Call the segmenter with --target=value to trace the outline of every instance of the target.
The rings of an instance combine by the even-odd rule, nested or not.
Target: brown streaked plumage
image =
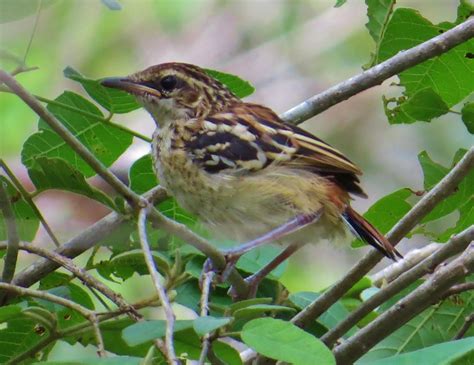
[[[315,217],[314,222],[299,230],[288,230],[288,234],[277,236],[279,242],[311,242],[343,232],[347,225],[353,233],[392,259],[400,255],[374,227],[350,207],[350,195],[366,196],[359,184],[360,169],[340,152],[320,139],[298,127],[286,124],[270,109],[260,105],[243,102],[223,85],[197,66],[180,63],[167,63],[151,67],[121,79],[107,79],[102,82],[105,86],[118,88],[134,94],[153,117],[158,127],[153,136],[153,151],[154,165],[160,181],[176,198],[179,204],[199,217],[214,230],[234,239],[251,240],[284,225],[296,217]]]

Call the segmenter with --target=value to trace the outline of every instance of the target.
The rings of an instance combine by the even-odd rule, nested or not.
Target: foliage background
[[[269,106],[281,113],[308,97],[360,71],[360,65],[367,63],[374,44],[363,25],[366,21],[366,7],[362,1],[350,1],[341,8],[333,8],[334,1],[286,0],[232,1],[210,0],[122,0],[122,11],[111,11],[98,0],[69,1],[45,0],[35,29],[36,1],[17,0],[18,14],[0,10],[3,17],[21,16],[19,20],[0,24],[1,48],[23,58],[26,54],[26,63],[41,69],[19,75],[19,81],[34,94],[55,98],[64,88],[83,93],[78,84],[64,77],[61,71],[69,65],[91,78],[128,74],[153,64],[169,61],[188,62],[236,74],[252,82],[257,91],[248,99]],[[355,200],[354,207],[363,212],[378,199],[403,185],[422,190],[424,180],[416,155],[425,149],[433,159],[448,166],[455,152],[461,147],[468,148],[473,142],[457,115],[447,114],[432,122],[390,126],[386,120],[380,95],[393,92],[386,82],[382,88],[367,91],[306,122],[305,127],[343,151],[364,170],[363,185],[370,196],[369,200]],[[292,259],[282,281],[292,292],[301,290],[316,291],[335,281],[360,257],[365,249],[353,250],[346,247],[336,248],[322,244],[315,247],[306,247]],[[60,238],[70,237],[106,214],[107,210],[100,205],[78,196],[51,190],[39,197],[38,205]],[[0,127],[0,154],[28,186],[28,178],[19,156],[23,141],[36,130],[37,117],[14,95],[0,93],[1,122]],[[440,0],[424,1],[400,0],[398,6],[414,7],[433,22],[456,19],[457,1]],[[151,135],[153,124],[145,112],[137,110],[115,120],[146,135]],[[125,178],[130,164],[148,151],[148,144],[137,142],[113,166],[113,171]],[[144,278],[137,276],[120,287],[126,298],[135,300],[148,296],[141,289]],[[63,359],[73,356],[64,343],[52,355],[52,359]],[[50,241],[41,229],[34,241],[42,245]],[[1,68],[12,69],[12,63],[1,57]],[[95,351],[76,346],[74,352]],[[426,243],[426,239],[417,237],[419,245]],[[29,11],[31,16],[21,17],[23,11]],[[28,258],[19,262],[27,267]],[[34,36],[30,48],[28,44],[33,32]],[[418,242],[410,239],[410,248]],[[100,187],[98,178],[92,180]]]

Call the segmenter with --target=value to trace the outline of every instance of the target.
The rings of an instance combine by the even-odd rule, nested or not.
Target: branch
[[[148,241],[146,229],[146,221],[148,212],[148,208],[144,208],[140,210],[137,224],[140,241],[146,264],[165,314],[166,318],[166,329],[164,354],[171,365],[179,365],[179,362],[176,357],[173,341],[173,337],[175,317],[167,294],[163,285],[161,284],[159,275],[157,270],[155,264]]]
[[[439,300],[445,292],[454,284],[474,271],[474,245],[472,242],[467,250],[460,256],[445,266],[442,266],[431,275],[429,279],[374,320],[351,337],[344,343],[335,348],[333,352],[336,358],[338,364],[351,364],[375,345],[409,321],[414,317]]]
[[[439,250],[443,245],[438,243],[432,243],[419,249],[415,249],[410,251],[404,256],[403,260],[393,263],[382,270],[378,272],[371,276],[372,285],[380,288],[388,283],[390,283],[396,279],[402,274],[406,272],[430,256],[435,252]]]
[[[5,220],[7,237],[8,241],[7,250],[4,262],[4,266],[2,276],[2,281],[5,282],[10,283],[13,277],[15,272],[19,247],[19,234],[11,204],[6,188],[6,184],[0,180],[0,209],[2,212]],[[3,295],[0,295],[0,302],[3,298]]]
[[[451,296],[460,294],[464,292],[474,290],[474,281],[470,281],[464,283],[458,284],[453,286],[448,290],[444,294],[442,298],[443,299],[445,299]]]
[[[119,179],[106,168],[78,139],[52,114],[42,105],[7,72],[0,70],[0,82],[4,83],[18,96],[60,136],[79,156],[93,168],[96,173],[100,176],[131,204],[141,206],[137,203],[141,198],[130,189]]]
[[[470,227],[457,235],[453,236],[448,243],[442,246],[432,255],[424,260],[379,291],[373,295],[347,317],[324,335],[321,339],[327,346],[331,348],[337,340],[373,310],[386,301],[423,276],[433,271],[436,267],[449,258],[465,250],[468,245],[474,240],[474,227]]]
[[[72,273],[90,287],[95,288],[117,305],[122,312],[130,315],[136,321],[140,316],[136,311],[133,306],[126,302],[120,294],[115,292],[100,281],[95,278],[86,271],[78,266],[70,259],[61,255],[56,252],[48,250],[38,246],[26,243],[21,243],[19,246],[20,249],[43,257],[48,259],[63,267]],[[4,245],[0,242],[0,249],[2,249]]]
[[[289,123],[298,124],[359,93],[374,86],[379,85],[387,79],[407,69],[423,62],[429,59],[442,54],[462,43],[474,37],[474,19],[470,19],[438,36],[408,50],[399,52],[398,54],[379,64],[310,98],[279,116],[281,119]]]
[[[464,336],[467,332],[474,322],[474,313],[471,313],[470,315],[465,318],[465,321],[463,325],[456,335],[455,334],[454,340],[458,340],[464,337]]]
[[[210,271],[203,274],[204,277],[202,283],[200,305],[200,316],[204,317],[208,315],[208,305],[209,301],[210,289],[212,283],[214,272]],[[199,359],[198,365],[204,365],[207,356],[209,351],[210,345],[210,334],[206,333],[202,339],[202,348]]]
[[[107,237],[121,226],[127,219],[118,213],[113,212],[98,221],[83,231],[78,235],[54,251],[59,255],[69,258],[74,258],[95,245],[99,242]],[[24,287],[29,287],[61,266],[52,260],[42,258],[34,262],[22,271],[13,279],[12,283]]]
[[[474,147],[471,148],[451,171],[422,198],[418,201],[406,215],[393,227],[387,235],[387,238],[394,246],[407,234],[438,204],[448,196],[453,193],[458,185],[474,166]],[[292,323],[297,325],[303,327],[315,320],[346,293],[349,289],[373,268],[383,257],[378,251],[372,250],[367,254],[341,279],[314,301],[292,319]]]

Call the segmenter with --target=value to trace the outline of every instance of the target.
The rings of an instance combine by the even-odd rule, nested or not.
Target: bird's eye
[[[163,90],[167,91],[171,91],[172,90],[176,87],[178,81],[175,75],[169,75],[160,80],[160,84]]]

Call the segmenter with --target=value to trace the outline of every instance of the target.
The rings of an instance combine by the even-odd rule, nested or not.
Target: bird
[[[360,185],[361,170],[341,152],[319,138],[299,127],[282,121],[274,111],[265,106],[243,101],[224,85],[198,66],[186,63],[171,62],[155,65],[125,77],[104,78],[101,82],[103,86],[123,90],[135,96],[137,100],[149,113],[156,123],[156,129],[152,137],[152,151],[153,167],[159,181],[184,209],[197,216],[215,236],[244,243],[225,252],[230,262],[235,263],[243,253],[268,242],[280,243],[286,247],[270,266],[249,278],[254,287],[274,268],[300,247],[310,242],[345,237],[348,230],[392,260],[403,257],[378,230],[350,206],[353,196],[368,197]]]

